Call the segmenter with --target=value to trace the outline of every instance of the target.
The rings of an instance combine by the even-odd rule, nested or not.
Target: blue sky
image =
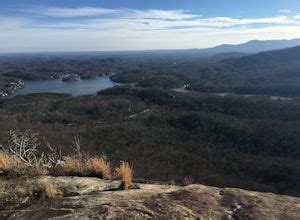
[[[285,39],[300,38],[300,0],[184,0],[144,0],[30,0],[0,0],[0,52],[66,51],[124,50],[165,49],[204,48],[226,43],[236,44],[255,39],[263,40],[274,39]]]

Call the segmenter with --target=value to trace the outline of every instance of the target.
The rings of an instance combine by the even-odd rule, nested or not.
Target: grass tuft
[[[116,172],[117,176],[121,179],[123,186],[124,189],[128,189],[132,184],[133,176],[133,170],[131,166],[130,166],[128,162],[125,162],[123,160],[118,168],[116,168]]]
[[[11,165],[11,159],[10,155],[7,154],[3,152],[0,152],[0,169],[1,171],[5,171],[9,169]]]
[[[63,195],[62,191],[59,189],[57,185],[52,182],[46,181],[47,180],[42,180],[38,182],[38,187],[41,191],[41,192],[45,197],[46,198],[55,198]]]
[[[184,178],[183,181],[183,185],[186,186],[191,185],[195,183],[195,179],[191,176],[188,176]]]
[[[110,163],[105,156],[97,156],[90,158],[87,162],[89,167],[90,175],[96,176],[100,176],[102,178],[110,179],[111,177],[111,167]]]
[[[66,164],[62,167],[64,175],[71,175],[81,176],[83,175],[84,167],[84,161],[75,156],[67,156],[63,158],[65,163]]]
[[[35,175],[45,175],[49,174],[49,167],[48,167],[44,164],[40,162],[36,162],[36,164],[35,162],[31,168],[30,166],[31,173]]]
[[[3,151],[0,151],[0,171],[5,172],[12,174],[19,174],[23,173],[25,168],[24,164],[17,156],[11,155]]]

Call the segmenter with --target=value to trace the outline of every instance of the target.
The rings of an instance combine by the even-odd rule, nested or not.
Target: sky
[[[41,52],[74,51],[136,50],[174,49],[197,48],[207,48],[222,44],[238,44],[253,40],[289,39],[300,38],[300,0],[0,0],[0,52]]]

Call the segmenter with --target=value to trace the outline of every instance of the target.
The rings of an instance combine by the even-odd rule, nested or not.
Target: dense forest
[[[300,98],[300,68],[299,63],[300,47],[290,48],[251,55],[223,54],[206,58],[190,53],[188,57],[178,53],[175,57],[164,53],[159,55],[148,52],[141,55],[137,53],[119,55],[105,54],[82,56],[60,56],[2,57],[0,63],[0,86],[11,85],[11,82],[31,80],[39,80],[57,78],[66,73],[76,73],[83,78],[91,78],[107,73],[113,81],[127,84],[100,91],[95,95],[74,97],[66,94],[34,94],[0,99],[0,142],[5,144],[9,129],[24,130],[30,129],[40,134],[40,141],[42,146],[49,142],[53,146],[60,148],[67,153],[75,135],[79,135],[82,142],[83,150],[91,155],[104,153],[115,163],[124,160],[133,162],[136,178],[181,183],[185,177],[192,178],[195,182],[218,186],[228,186],[300,196]],[[289,99],[273,99],[269,96],[291,97]],[[228,94],[223,96],[218,93]]]
[[[300,138],[299,134],[300,126],[300,106],[299,101],[275,101],[264,97],[244,98],[232,96],[222,97],[197,93],[180,93],[162,89],[122,86],[101,91],[97,96],[72,97],[67,95],[49,94],[39,94],[20,96],[10,99],[3,99],[0,103],[0,115],[1,140],[5,140],[9,129],[14,129],[39,131],[42,146],[45,138],[53,146],[61,147],[63,151],[69,151],[74,135],[79,134],[82,140],[83,150],[90,154],[105,153],[115,164],[120,160],[127,160],[133,163],[136,177],[150,180],[173,181],[179,183],[186,177],[192,177],[196,182],[219,186],[228,186],[296,195],[299,195],[300,157]]]

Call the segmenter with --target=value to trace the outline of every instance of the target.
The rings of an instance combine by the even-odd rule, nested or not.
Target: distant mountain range
[[[158,56],[185,59],[200,59],[206,61],[208,57],[211,61],[219,61],[223,59],[234,58],[242,57],[247,55],[254,54],[266,51],[269,51],[281,49],[292,48],[290,47],[300,46],[300,39],[293,39],[291,40],[270,40],[264,41],[254,40],[241,44],[233,45],[225,44],[217,46],[212,48],[200,49],[193,49],[171,50],[163,50],[141,51],[137,51],[121,52],[121,54],[145,56]]]
[[[242,57],[242,56],[268,51],[288,48],[298,46],[300,46],[300,39],[293,39],[291,40],[270,40],[264,41],[254,40],[244,43],[235,45],[225,44],[217,46],[212,48],[198,49],[189,49],[151,50],[129,51],[107,51],[75,52],[41,53],[22,53],[0,54],[1,59],[19,56],[21,57],[24,56],[46,57],[47,58],[55,56],[56,57],[74,58],[83,57],[95,57],[93,56],[102,57],[152,57],[154,56],[163,58],[178,59],[182,60],[183,59],[198,59],[205,62],[209,61],[219,61],[223,59]]]
[[[233,67],[234,71],[240,72],[244,74],[259,75],[270,75],[279,77],[290,78],[300,78],[300,46],[284,49],[268,51],[242,57],[233,59],[227,59],[222,62]]]
[[[198,72],[198,77],[202,79],[204,82],[199,82],[191,83],[190,90],[193,90],[203,92],[222,92],[238,94],[265,95],[289,97],[300,97],[300,46],[295,47],[267,51],[254,54],[235,57],[240,55],[236,52],[214,55],[218,57],[213,61],[216,61],[207,68],[204,64],[204,68]],[[218,62],[218,58],[223,58],[228,55],[232,56],[229,58],[225,58]],[[209,83],[204,83],[206,79]]]
[[[300,39],[294,39],[292,40],[271,40],[265,41],[253,40],[242,44],[234,45],[225,44],[211,48],[200,50],[204,53],[211,54],[218,54],[229,53],[233,52],[238,53],[250,54],[273,50],[282,49],[291,47],[300,46]]]

